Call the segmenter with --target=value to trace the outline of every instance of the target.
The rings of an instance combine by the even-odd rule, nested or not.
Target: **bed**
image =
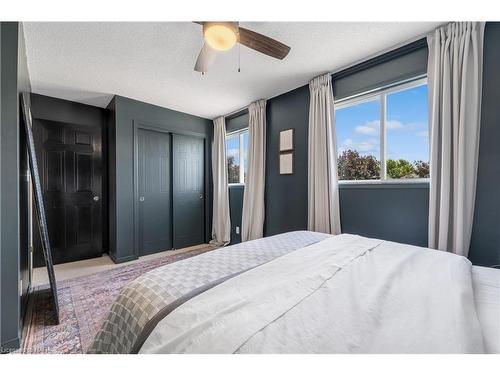
[[[419,247],[346,234],[335,236],[306,231],[297,231],[269,237],[219,249],[155,269],[136,279],[122,290],[89,348],[88,353],[500,353],[500,270],[473,267],[467,259],[451,254]]]

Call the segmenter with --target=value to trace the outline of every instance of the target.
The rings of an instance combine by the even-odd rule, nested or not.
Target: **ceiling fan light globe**
[[[204,27],[204,38],[207,44],[212,48],[216,50],[222,51],[226,51],[231,49],[235,45],[237,41],[237,34],[235,29],[229,25],[217,23],[215,24],[211,24]]]

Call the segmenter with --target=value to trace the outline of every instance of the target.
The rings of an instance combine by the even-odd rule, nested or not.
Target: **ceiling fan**
[[[234,47],[237,42],[245,46],[272,57],[281,60],[287,56],[290,50],[290,47],[269,37],[239,26],[239,22],[194,22],[203,26],[204,44],[199,54],[195,65],[194,70],[202,73],[207,72],[209,68],[214,62],[217,55],[218,51],[227,51]]]

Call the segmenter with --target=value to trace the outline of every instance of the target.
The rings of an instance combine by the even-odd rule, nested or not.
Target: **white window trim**
[[[431,179],[427,178],[399,179],[389,179],[383,180],[377,179],[379,180],[340,180],[337,182],[341,185],[361,185],[365,184],[370,185],[378,185],[382,184],[382,185],[386,184],[388,185],[399,184],[403,185],[408,184],[416,184],[429,183]]]
[[[423,75],[417,77],[381,87],[365,92],[357,94],[338,100],[334,100],[334,111],[371,101],[379,98],[380,106],[380,165],[381,163],[380,179],[372,180],[338,180],[339,184],[396,184],[400,183],[405,184],[429,182],[431,178],[397,179],[388,178],[386,168],[386,131],[385,127],[386,123],[387,95],[407,90],[407,89],[414,88],[427,84],[427,75]]]
[[[248,132],[248,126],[247,128],[239,129],[235,131],[226,134],[225,145],[228,139],[239,137],[239,157],[240,161],[239,176],[239,183],[228,183],[228,186],[245,186],[244,179],[244,170],[245,164],[244,157],[244,145],[243,141],[244,133]],[[226,169],[227,167],[227,160],[226,162]]]

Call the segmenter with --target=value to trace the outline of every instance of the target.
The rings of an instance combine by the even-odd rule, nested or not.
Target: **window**
[[[377,97],[376,99],[364,102],[340,109],[336,111],[337,151],[338,149],[338,171],[340,180],[357,180],[380,179],[380,128],[379,124],[380,112],[380,101]]]
[[[427,86],[425,78],[352,98],[335,102],[335,116],[339,180],[384,180],[429,178],[429,142],[427,98]]]
[[[246,129],[240,131],[228,134],[226,137],[226,153],[228,172],[228,184],[244,184],[246,181],[247,172],[248,136],[248,130]]]

